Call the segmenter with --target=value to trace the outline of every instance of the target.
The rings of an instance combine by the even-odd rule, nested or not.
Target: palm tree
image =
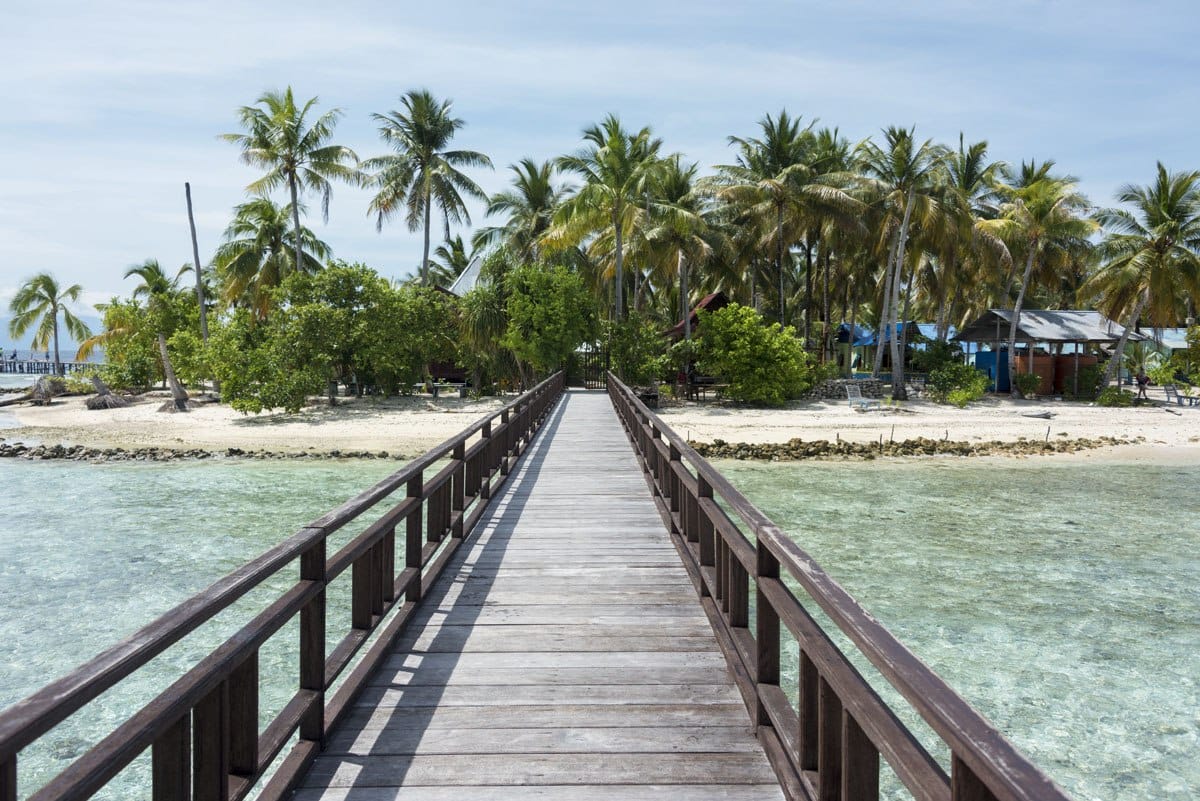
[[[245,163],[268,169],[267,173],[247,187],[248,192],[264,195],[285,185],[289,193],[293,227],[293,240],[296,264],[302,264],[303,236],[300,221],[300,195],[302,191],[314,191],[320,195],[323,219],[327,221],[332,188],[331,179],[359,183],[358,158],[350,148],[329,143],[341,112],[338,108],[327,111],[310,124],[307,117],[319,100],[315,96],[298,108],[290,86],[283,92],[266,92],[258,99],[256,106],[244,106],[239,111],[239,120],[246,132],[225,134],[221,138],[242,147],[241,158]]]
[[[132,266],[126,270],[124,277],[138,276],[142,282],[133,291],[132,298],[145,297],[150,315],[153,322],[165,378],[171,390],[176,411],[188,411],[188,394],[176,377],[168,352],[166,341],[167,330],[174,327],[169,320],[171,299],[179,292],[179,278],[185,273],[183,269],[174,279],[168,277],[156,259],[148,259],[141,264]]]
[[[266,316],[272,302],[270,290],[280,285],[285,278],[294,272],[315,273],[331,255],[331,249],[306,227],[300,227],[300,260],[296,261],[296,251],[287,244],[289,218],[294,216],[291,206],[279,206],[263,196],[235,207],[233,219],[223,234],[224,241],[215,251],[214,262],[221,285],[223,298],[229,303],[242,303],[251,308],[260,319]]]
[[[536,259],[538,255],[539,238],[550,228],[553,215],[563,198],[566,188],[554,182],[556,168],[552,162],[537,162],[527,158],[510,167],[514,174],[511,189],[491,196],[485,216],[508,215],[504,225],[481,228],[472,240],[476,248],[505,243],[519,258]]]
[[[42,272],[34,276],[22,285],[11,300],[9,308],[13,315],[9,325],[9,334],[14,338],[23,337],[28,330],[36,326],[32,343],[34,351],[53,346],[55,375],[63,375],[59,346],[59,326],[58,319],[60,314],[69,335],[77,341],[82,342],[91,336],[88,326],[66,307],[66,302],[77,302],[83,290],[78,283],[64,289],[50,273]]]
[[[492,167],[491,159],[476,151],[447,149],[455,133],[465,125],[464,120],[450,116],[451,100],[439,101],[427,90],[410,90],[401,99],[402,109],[371,116],[379,125],[379,135],[396,153],[365,160],[363,168],[376,171],[369,179],[369,183],[379,188],[368,209],[377,216],[377,229],[381,231],[383,221],[404,209],[409,231],[415,231],[424,225],[424,245],[420,280],[426,285],[429,281],[430,230],[433,204],[441,209],[447,221],[470,223],[470,219],[462,194],[484,201],[488,199],[481,188],[461,171],[460,167]]]
[[[1154,325],[1167,326],[1177,322],[1176,289],[1182,286],[1194,296],[1200,287],[1200,172],[1169,173],[1160,161],[1154,183],[1144,187],[1127,185],[1118,190],[1117,199],[1133,209],[1104,209],[1097,217],[1109,234],[1100,248],[1106,262],[1090,281],[1087,288],[1100,294],[1102,311],[1112,319],[1127,313],[1127,323],[1106,370],[1102,386],[1107,386],[1114,378],[1129,336],[1141,316],[1146,312]]]
[[[451,285],[468,267],[475,256],[475,247],[469,253],[460,234],[436,247],[433,255],[435,260],[431,260],[430,267],[430,276],[433,285],[445,288]]]
[[[1008,339],[1008,368],[1012,398],[1022,397],[1016,383],[1015,339],[1021,312],[1035,264],[1049,262],[1085,240],[1099,228],[1094,221],[1081,215],[1088,209],[1088,202],[1076,189],[1076,179],[1070,176],[1051,176],[1052,160],[1039,165],[1023,164],[1019,172],[1006,171],[1007,183],[996,184],[994,192],[1001,201],[998,219],[981,221],[980,228],[1009,241],[1011,249],[1023,249],[1026,261],[1013,308]]]
[[[891,342],[893,398],[900,401],[907,397],[903,375],[903,340],[897,326],[901,320],[900,293],[904,277],[910,228],[914,223],[923,228],[933,226],[941,210],[936,197],[936,188],[946,151],[928,139],[918,145],[914,129],[905,129],[892,126],[884,130],[884,143],[882,147],[870,141],[863,143],[859,151],[860,164],[866,186],[882,210],[878,242],[886,246],[887,258],[883,288],[884,292],[874,372],[877,376],[882,364],[883,342]]]
[[[578,243],[591,234],[607,230],[611,231],[614,272],[614,308],[617,321],[624,318],[624,240],[644,213],[641,204],[650,181],[658,168],[661,140],[653,137],[649,126],[634,133],[627,132],[616,115],[610,114],[600,124],[584,129],[585,147],[572,155],[558,158],[558,169],[579,175],[584,183],[554,214],[554,225],[543,238],[550,244]]]
[[[861,211],[861,204],[839,186],[833,173],[839,172],[832,142],[820,140],[813,130],[816,121],[802,127],[800,117],[794,119],[783,109],[775,119],[769,113],[759,122],[762,138],[728,137],[729,143],[739,148],[736,164],[718,166],[719,174],[714,183],[718,197],[742,209],[745,217],[754,221],[761,232],[761,245],[768,247],[774,245],[779,297],[779,321],[786,324],[785,254],[793,243],[805,238],[806,232],[819,230],[825,221],[836,215]],[[810,326],[811,308],[811,269],[812,241],[805,250],[807,270],[806,327]]]

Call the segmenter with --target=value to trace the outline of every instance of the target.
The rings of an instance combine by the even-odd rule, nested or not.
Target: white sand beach
[[[852,410],[843,402],[800,402],[783,409],[751,409],[708,402],[669,406],[659,411],[663,421],[687,439],[706,442],[782,443],[792,439],[867,442],[921,437],[966,442],[1034,440],[1053,439],[1092,439],[1104,436],[1135,440],[1138,444],[1081,453],[1071,458],[1102,458],[1118,451],[1123,458],[1200,461],[1200,408],[1146,407],[1115,409],[1061,401],[1012,401],[1006,398],[990,398],[962,410],[920,399],[904,402],[897,409],[863,412]],[[476,400],[420,397],[341,399],[335,408],[318,402],[291,416],[282,412],[245,415],[223,405],[205,404],[184,415],[157,412],[166,396],[153,392],[124,409],[88,411],[82,398],[60,398],[48,407],[21,406],[8,409],[23,427],[4,432],[9,438],[94,447],[269,450],[277,452],[385,450],[392,454],[416,455],[438,444],[512,398]],[[1050,411],[1051,420],[1025,416]]]

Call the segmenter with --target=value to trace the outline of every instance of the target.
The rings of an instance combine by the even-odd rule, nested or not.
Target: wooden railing
[[[558,373],[500,410],[426,453],[357,497],[340,506],[69,674],[0,714],[0,801],[18,800],[17,763],[19,752],[92,700],[287,566],[299,562],[299,579],[239,631],[32,796],[36,801],[89,798],[146,749],[150,749],[154,801],[243,799],[297,733],[298,740],[258,797],[279,800],[292,788],[408,622],[423,592],[481,517],[494,492],[564,391],[563,373]],[[294,696],[260,733],[258,649],[297,614],[299,618],[299,673]],[[351,614],[344,637],[326,654],[326,587],[348,570],[351,575]],[[328,536],[377,506],[385,511],[334,554],[327,554]],[[378,634],[335,692],[328,692],[373,634]],[[426,480],[425,471],[444,459],[446,465]],[[400,528],[402,555],[395,552]]]
[[[810,801],[874,801],[878,798],[881,755],[916,801],[1068,801],[1069,796],[1031,763],[1004,736],[878,622],[794,542],[654,414],[623,384],[609,373],[608,391],[652,485],[655,497],[693,579],[766,752],[788,798]],[[949,776],[818,624],[790,587],[797,585],[924,720],[950,751]],[[781,684],[781,623],[799,645],[799,658],[795,707]]]
[[[56,367],[55,362],[51,360],[17,359],[0,359],[0,373],[38,375],[55,375]],[[97,368],[103,366],[99,363],[92,362],[62,361],[58,363],[62,368],[64,374],[80,372],[90,368]]]

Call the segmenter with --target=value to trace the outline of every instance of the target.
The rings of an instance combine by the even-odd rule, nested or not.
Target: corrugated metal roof
[[[1125,328],[1095,311],[1079,310],[1023,310],[1020,315],[1017,334],[1017,342],[1117,342]],[[989,342],[996,340],[997,322],[1001,339],[1007,339],[1008,331],[1012,318],[1012,310],[992,309],[962,330],[956,338],[960,341]],[[1134,341],[1146,338],[1132,331],[1129,339]]]
[[[448,291],[460,297],[464,296],[468,292],[476,286],[479,280],[482,263],[482,255],[476,255],[464,270],[448,288]]]

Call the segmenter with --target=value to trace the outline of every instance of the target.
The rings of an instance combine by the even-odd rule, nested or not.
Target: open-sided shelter
[[[1042,380],[1036,392],[1040,394],[1060,393],[1070,388],[1073,393],[1078,393],[1078,377],[1080,369],[1098,362],[1098,356],[1084,351],[1114,346],[1124,332],[1124,327],[1095,311],[1083,310],[1026,310],[1021,312],[1016,333],[1017,352],[1013,357],[1017,359],[1017,371],[1038,374]],[[991,350],[978,352],[975,357],[976,367],[987,372],[996,391],[1009,392],[1007,343],[1013,314],[1012,310],[990,309],[980,317],[962,329],[954,339],[960,342],[991,346]],[[1146,338],[1132,331],[1129,340],[1138,341]]]

